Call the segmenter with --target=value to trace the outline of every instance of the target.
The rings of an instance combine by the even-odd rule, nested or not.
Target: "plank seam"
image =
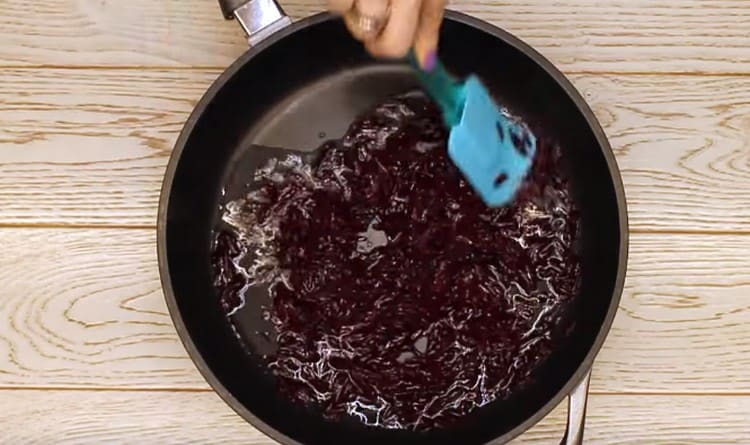
[[[213,71],[222,72],[230,65],[140,65],[66,65],[44,64],[22,65],[0,65],[0,69],[31,70],[47,69],[52,70],[120,70],[177,71]],[[625,70],[621,71],[605,70],[566,70],[562,68],[563,64],[555,65],[566,75],[620,75],[643,76],[681,76],[696,77],[700,76],[707,77],[745,77],[750,76],[750,72],[714,71],[631,71]]]

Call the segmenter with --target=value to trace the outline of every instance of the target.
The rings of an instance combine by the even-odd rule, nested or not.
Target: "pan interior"
[[[248,128],[246,136],[242,139],[228,166],[224,186],[225,201],[229,201],[243,197],[247,192],[247,184],[255,170],[262,167],[271,159],[283,154],[277,148],[302,152],[314,152],[326,139],[337,139],[343,136],[351,123],[361,114],[387,97],[415,90],[418,85],[408,66],[369,64],[326,76],[292,93],[274,105],[264,117]],[[251,352],[257,354],[271,353],[274,347],[272,337],[261,333],[273,332],[273,326],[263,318],[263,308],[270,305],[269,292],[263,288],[255,287],[248,290],[246,303],[232,318],[238,335]]]
[[[340,443],[410,445],[479,444],[508,439],[526,422],[537,420],[550,401],[561,401],[563,387],[569,382],[599,338],[614,298],[620,267],[621,230],[616,185],[600,143],[587,118],[562,86],[541,66],[522,51],[490,33],[449,17],[444,27],[442,58],[460,76],[476,69],[492,91],[516,113],[539,124],[561,143],[574,177],[574,193],[582,212],[583,285],[575,310],[576,326],[568,342],[559,348],[537,374],[536,381],[507,400],[491,404],[455,428],[420,434],[368,429],[353,422],[324,422],[316,411],[297,407],[278,395],[272,378],[253,354],[247,354],[237,334],[252,351],[271,347],[262,332],[267,329],[258,313],[266,295],[249,296],[248,304],[231,327],[221,312],[212,280],[209,258],[213,231],[218,223],[220,202],[240,196],[254,169],[263,164],[272,152],[261,147],[279,147],[304,151],[315,149],[326,139],[340,137],[358,114],[387,96],[408,91],[416,86],[416,79],[401,64],[374,62],[338,20],[319,20],[298,28],[258,53],[246,55],[203,100],[201,112],[188,131],[175,165],[166,214],[166,262],[173,294],[167,292],[185,329],[178,328],[208,381],[242,416],[279,440],[289,443],[322,444]]]

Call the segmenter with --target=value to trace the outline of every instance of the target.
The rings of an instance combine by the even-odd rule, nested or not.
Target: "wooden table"
[[[212,0],[57,0],[33,3],[22,0],[4,0],[0,11],[0,259],[0,444],[196,443],[236,443],[271,445],[271,441],[247,425],[210,390],[185,354],[167,314],[159,284],[155,248],[155,220],[160,183],[171,148],[189,112],[211,81],[246,48],[237,24],[223,22]],[[613,330],[595,365],[586,441],[595,444],[750,444],[750,77],[750,2],[746,0],[456,0],[452,7],[494,22],[532,44],[567,74],[591,104],[614,146],[626,185],[631,221],[631,256],[625,292]],[[515,443],[552,445],[561,435],[565,412],[563,406]],[[308,0],[291,0],[284,5],[296,19],[322,8]]]

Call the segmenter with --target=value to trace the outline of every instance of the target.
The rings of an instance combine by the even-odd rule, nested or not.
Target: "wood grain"
[[[593,109],[610,140],[623,176],[632,226],[636,230],[685,231],[750,231],[750,146],[750,76],[722,77],[640,76],[572,76],[573,82]]]
[[[476,16],[506,29],[522,38],[566,71],[750,73],[750,11],[745,0],[633,0],[627,1],[557,0],[552,7],[547,0],[517,0],[502,2],[483,0],[453,0],[450,7]],[[82,66],[227,66],[246,49],[242,34],[237,24],[223,21],[214,0],[133,0],[126,2],[90,0],[62,0],[30,4],[22,0],[4,0],[0,15],[0,59],[5,66],[35,65]],[[281,2],[293,18],[299,18],[323,10],[325,0],[289,0]]]
[[[4,283],[0,309],[0,387],[111,388],[207,389],[176,337],[161,294],[155,254],[155,236],[152,230],[114,229],[0,229],[0,242],[5,254],[0,257],[0,282]],[[592,390],[598,393],[729,393],[750,394],[750,326],[746,322],[750,313],[750,259],[750,236],[633,234],[629,278],[614,328],[596,363]]]
[[[272,441],[247,425],[209,389],[180,344],[165,306],[157,271],[154,228],[160,183],[176,137],[199,97],[220,72],[247,49],[238,25],[221,19],[215,0],[60,0],[34,3],[3,0],[0,13],[0,257],[0,444],[199,443],[273,445]],[[626,185],[632,230],[630,262],[626,287],[615,324],[594,368],[585,443],[597,445],[747,444],[750,409],[750,258],[750,9],[747,0],[452,0],[451,7],[489,21],[521,37],[568,74],[591,105],[610,138]],[[537,445],[557,443],[562,434],[565,412],[563,406],[512,444]],[[323,9],[325,0],[280,0],[295,20]]]
[[[0,442],[37,445],[52,443],[81,445],[145,443],[174,444],[227,444],[272,445],[276,443],[246,423],[213,393],[118,392],[104,391],[22,391],[0,391],[0,399],[14,408],[4,412],[0,419]],[[743,444],[750,432],[745,420],[750,409],[750,396],[677,396],[671,397],[594,395],[590,397],[584,443],[594,445]],[[564,430],[565,408],[563,403],[550,415],[514,441],[510,445],[546,445],[558,443]]]
[[[206,387],[186,355],[177,337],[163,300],[157,269],[155,240],[152,231],[114,230],[110,231],[10,229],[0,231],[0,244],[5,248],[0,260],[0,282],[4,283],[0,310],[0,383],[7,385],[53,386],[192,387]]]
[[[219,71],[192,71],[84,70],[2,70],[0,74],[0,216],[0,224],[65,224],[154,225],[161,182],[174,142],[195,104]]]
[[[8,69],[0,71],[0,225],[102,225],[152,227],[155,223],[161,181],[173,144],[196,101],[220,72],[216,70],[112,70]],[[626,187],[632,227],[639,231],[750,231],[750,151],[750,76],[704,76],[678,77],[663,75],[574,75],[572,80],[594,109],[614,147]]]

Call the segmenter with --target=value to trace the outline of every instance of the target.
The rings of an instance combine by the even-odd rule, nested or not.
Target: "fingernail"
[[[423,69],[428,72],[432,71],[436,68],[438,59],[436,50],[430,50],[427,54],[424,60],[423,65]]]

